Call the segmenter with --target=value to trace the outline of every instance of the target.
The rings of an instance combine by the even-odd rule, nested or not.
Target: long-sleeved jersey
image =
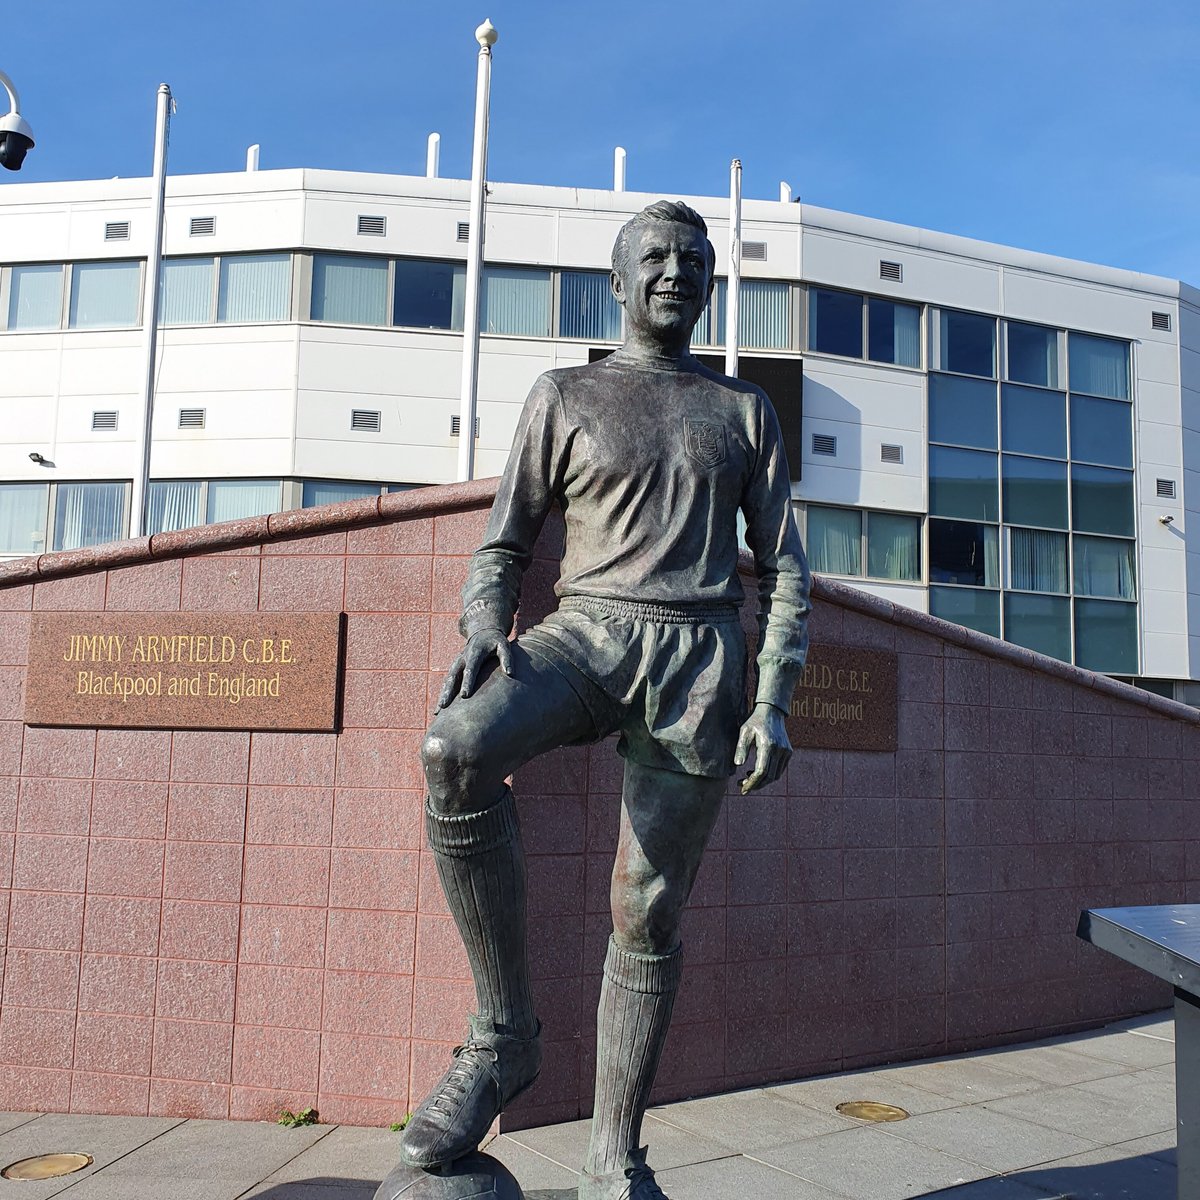
[[[777,418],[767,396],[753,385],[716,374],[692,358],[648,362],[619,352],[597,363],[547,372],[537,380],[526,402],[483,543],[472,559],[460,627],[465,637],[485,627],[509,630],[518,605],[521,578],[550,507],[557,501],[565,518],[565,550],[556,594],[649,602],[706,605],[741,602],[744,594],[738,575],[737,511],[742,510],[759,581],[758,699],[786,710],[806,656],[810,576],[791,510],[790,485]]]

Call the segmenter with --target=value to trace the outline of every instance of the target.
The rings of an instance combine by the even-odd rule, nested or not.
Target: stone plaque
[[[64,613],[34,614],[31,624],[24,721],[31,725],[141,728],[336,731],[340,719],[342,616],[337,613],[129,613],[113,614]]]
[[[894,752],[897,746],[898,699],[897,694],[897,654],[888,651],[829,645],[812,645],[785,722],[793,747]]]

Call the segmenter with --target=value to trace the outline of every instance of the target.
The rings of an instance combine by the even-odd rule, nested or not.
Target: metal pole
[[[740,159],[732,159],[730,171],[729,265],[726,306],[725,349],[725,375],[736,378],[738,371],[738,332],[741,259],[741,177],[742,167]]]
[[[251,144],[247,149],[246,158],[246,172],[255,172],[259,170],[260,152],[260,144]]]
[[[785,181],[781,181],[779,187],[779,199],[781,203],[791,203],[793,196],[792,187]]]
[[[141,537],[146,527],[147,498],[150,465],[156,369],[157,336],[164,216],[167,154],[172,93],[168,85],[163,83],[158,87],[153,167],[151,239],[147,259],[142,319],[144,355],[143,405],[139,436],[139,460],[132,487],[130,537]]]
[[[460,399],[460,420],[458,466],[458,479],[463,482],[474,477],[475,426],[477,399],[479,346],[479,298],[484,248],[485,192],[491,58],[491,48],[498,36],[489,19],[485,21],[474,33],[479,46],[477,82],[464,305],[464,334]]]
[[[626,175],[627,155],[625,149],[618,146],[614,152],[614,192],[624,192],[626,187]]]
[[[437,178],[439,174],[440,142],[440,133],[434,132],[428,135],[427,144],[427,153],[426,178]]]

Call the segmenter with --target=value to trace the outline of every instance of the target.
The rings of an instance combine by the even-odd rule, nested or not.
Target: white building
[[[743,207],[742,375],[765,385],[779,411],[792,461],[797,515],[815,567],[896,600],[1186,699],[1199,698],[1200,547],[1188,545],[1189,520],[1200,507],[1200,291],[1176,282],[791,203],[749,200]],[[151,467],[151,531],[455,478],[468,183],[454,180],[295,170],[171,178],[167,194],[163,301]],[[0,556],[66,548],[125,535],[145,357],[139,317],[152,214],[146,179],[4,186],[0,205]],[[608,253],[620,224],[654,197],[631,193],[490,184],[476,474],[499,474],[529,385],[541,370],[586,362],[619,340],[620,314],[607,292]],[[684,198],[706,216],[724,277],[728,206],[724,198]],[[724,338],[724,279],[696,340],[719,355]]]

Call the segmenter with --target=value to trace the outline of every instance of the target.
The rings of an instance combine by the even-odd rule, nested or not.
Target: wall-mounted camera
[[[10,111],[0,118],[0,165],[9,170],[16,171],[21,168],[28,150],[35,145],[32,130],[27,121],[21,116],[19,96],[11,81],[4,73],[0,71],[0,83],[8,94]]]

